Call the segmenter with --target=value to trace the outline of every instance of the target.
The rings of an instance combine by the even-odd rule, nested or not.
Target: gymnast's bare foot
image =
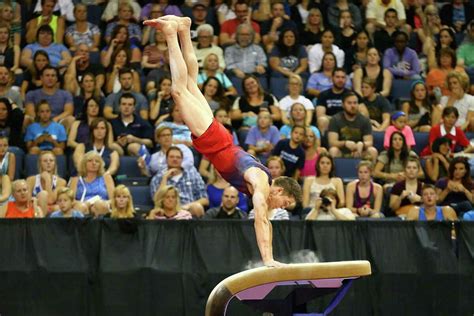
[[[174,21],[178,23],[178,32],[189,31],[191,28],[192,21],[191,20],[189,17],[180,17],[173,15],[167,15],[160,18],[167,21]]]
[[[178,29],[178,23],[174,20],[169,19],[164,19],[164,17],[159,17],[161,18],[151,20],[147,20],[143,22],[145,26],[146,25],[151,26],[163,31],[164,34],[169,36],[170,35],[176,34]]]
[[[283,263],[273,260],[269,260],[269,261],[264,262],[264,265],[267,267],[282,267],[286,265],[287,264]]]

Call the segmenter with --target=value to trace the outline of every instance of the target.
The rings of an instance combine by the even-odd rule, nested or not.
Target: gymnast
[[[192,132],[193,144],[194,148],[206,157],[229,183],[242,192],[251,195],[255,213],[255,229],[257,243],[264,265],[270,267],[281,266],[282,264],[274,260],[272,246],[272,227],[267,215],[268,211],[275,208],[285,208],[301,201],[301,189],[299,185],[294,179],[287,177],[278,177],[272,181],[269,170],[252,156],[233,144],[232,136],[223,126],[215,120],[207,101],[197,86],[198,66],[197,59],[192,45],[190,33],[191,20],[187,17],[165,16],[157,19],[147,20],[143,24],[162,30],[167,41],[170,59],[170,66],[172,81],[172,94],[175,104],[180,107],[183,119],[186,124]]]

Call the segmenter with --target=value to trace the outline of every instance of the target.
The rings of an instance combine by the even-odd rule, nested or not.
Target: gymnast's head
[[[301,203],[302,197],[301,187],[295,179],[286,176],[282,176],[274,179],[270,190],[268,205],[270,209],[281,208],[287,208],[296,204],[297,203]]]

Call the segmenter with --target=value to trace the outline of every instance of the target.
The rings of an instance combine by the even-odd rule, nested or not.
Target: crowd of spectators
[[[187,0],[183,3],[164,0],[143,1],[135,0],[0,0],[0,217],[93,217],[167,219],[215,218],[240,219],[253,217],[251,199],[230,186],[204,157],[192,147],[192,136],[180,113],[187,110],[174,105],[169,63],[173,63],[162,31],[142,24],[144,20],[170,14],[192,18],[191,35],[200,69],[197,83],[219,122],[233,135],[234,142],[268,166],[272,177],[284,175],[297,179],[303,188],[303,202],[285,209],[268,210],[270,219],[348,220],[397,216],[413,219],[457,219],[474,209],[474,187],[471,177],[469,158],[474,149],[467,136],[474,128],[474,6],[462,0],[444,3],[431,0],[301,1]],[[149,195],[154,205],[140,213],[135,210],[131,185],[149,185]],[[349,181],[336,176],[336,158],[357,159],[356,178]],[[135,159],[134,167],[141,176],[134,183],[118,172],[123,158]],[[407,98],[398,98],[390,93],[395,82],[406,82]],[[36,174],[26,174],[22,158],[33,156],[37,165]],[[422,150],[416,150],[418,137],[424,137],[428,145]],[[59,161],[66,161],[66,174],[58,172]],[[375,142],[376,133],[382,134],[383,143]]]

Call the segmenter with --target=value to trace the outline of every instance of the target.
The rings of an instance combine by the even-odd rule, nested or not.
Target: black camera
[[[327,206],[331,205],[331,199],[327,197],[322,197],[322,204],[323,206]]]

